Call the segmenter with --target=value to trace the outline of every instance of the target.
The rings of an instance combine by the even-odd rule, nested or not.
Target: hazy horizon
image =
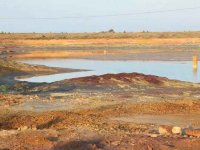
[[[91,32],[93,31],[89,32],[30,32],[32,31],[26,32],[13,32],[7,31],[9,32],[0,31],[0,34],[88,34],[103,33],[108,33],[109,31],[107,30],[105,31],[99,31]],[[129,31],[125,32],[127,31],[116,31],[113,33],[125,33],[123,32],[128,33],[187,33],[192,32],[190,33],[200,32],[200,30],[195,30],[197,31],[138,31],[132,32],[134,31],[127,32]]]
[[[30,33],[34,32],[41,33],[46,33],[53,32],[51,33],[69,32],[67,33],[97,32],[106,31],[113,28],[117,32],[121,32],[125,31],[130,32],[139,32],[143,31],[158,32],[171,32],[194,31],[200,31],[200,23],[199,19],[200,9],[188,10],[172,12],[166,12],[151,14],[128,15],[101,17],[84,17],[87,16],[100,16],[118,14],[136,13],[152,11],[158,11],[179,9],[196,7],[200,6],[200,0],[194,0],[187,1],[177,0],[138,0],[123,0],[125,1],[117,0],[84,0],[84,2],[80,0],[67,1],[65,0],[16,0],[0,0],[0,32]],[[34,19],[36,18],[59,18],[57,19]]]

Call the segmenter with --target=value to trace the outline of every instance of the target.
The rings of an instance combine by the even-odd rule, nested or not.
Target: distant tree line
[[[102,31],[99,33],[116,33],[114,29],[110,29],[106,31]],[[7,32],[1,31],[0,34],[13,34],[11,32]],[[146,30],[144,30],[140,32],[144,33],[148,33],[151,31]],[[60,34],[70,34],[67,32],[60,32]],[[41,38],[46,38],[46,36],[44,35],[42,35]],[[38,34],[36,32],[32,32],[32,34]],[[124,29],[123,33],[127,33]],[[51,33],[53,32],[48,32]]]
[[[12,34],[9,32],[5,32],[1,31],[0,34]]]

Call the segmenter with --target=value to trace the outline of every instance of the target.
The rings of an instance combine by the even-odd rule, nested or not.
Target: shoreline
[[[194,33],[129,33],[125,34],[121,33],[100,33],[96,35],[92,34],[90,37],[98,36],[116,37],[116,39],[77,39],[78,36],[83,38],[89,34],[56,34],[23,34],[10,34],[0,35],[0,49],[0,57],[7,57],[5,58],[0,58],[0,149],[17,149],[21,150],[30,149],[125,149],[139,150],[137,149],[164,149],[168,150],[177,149],[189,149],[187,150],[199,149],[200,145],[200,121],[199,117],[200,111],[200,84],[167,79],[163,77],[133,73],[109,74],[98,76],[94,76],[71,79],[50,83],[41,83],[13,82],[14,75],[33,75],[63,72],[68,71],[82,71],[77,69],[77,70],[58,68],[50,68],[45,66],[31,65],[16,62],[16,56],[27,58],[31,56],[36,58],[44,56],[56,59],[54,55],[71,58],[102,60],[137,60],[146,61],[155,60],[160,61],[174,60],[178,61],[187,60],[191,61],[193,55],[198,54],[200,42],[200,32]],[[140,36],[144,37],[140,39],[133,38],[131,39],[120,39],[120,36]],[[70,40],[47,40],[54,36],[54,38],[64,37],[75,38]],[[179,133],[172,133],[173,128],[179,129]],[[147,49],[136,49],[144,46]],[[29,40],[25,40],[31,37],[35,39]]]
[[[7,54],[7,56],[17,60],[18,59],[78,59],[109,60],[125,60],[146,61],[192,61],[192,57],[195,55],[198,55],[199,51],[199,49],[191,50],[162,50],[158,49],[148,50],[112,50],[106,49],[108,50],[59,50],[55,51],[47,50],[42,50],[38,51],[36,50],[27,52],[27,53],[22,52],[17,54]]]

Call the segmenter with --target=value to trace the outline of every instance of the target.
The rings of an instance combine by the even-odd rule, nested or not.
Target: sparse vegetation
[[[4,93],[8,92],[8,87],[5,85],[0,85],[0,92]]]
[[[114,29],[111,29],[107,32],[114,33],[115,33]]]
[[[131,38],[135,39],[136,38],[142,38],[146,39],[153,38],[200,38],[200,32],[151,32],[147,31],[141,32],[116,32],[112,29],[107,32],[91,33],[17,33],[5,34],[1,34],[0,39],[17,39],[26,40],[31,39],[35,40],[42,39],[96,39],[107,38],[114,39]]]

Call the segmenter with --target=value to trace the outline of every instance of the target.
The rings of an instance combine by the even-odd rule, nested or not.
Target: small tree
[[[114,33],[115,33],[114,29],[111,29],[107,32]]]
[[[43,35],[42,34],[42,38],[45,38],[47,36]]]

